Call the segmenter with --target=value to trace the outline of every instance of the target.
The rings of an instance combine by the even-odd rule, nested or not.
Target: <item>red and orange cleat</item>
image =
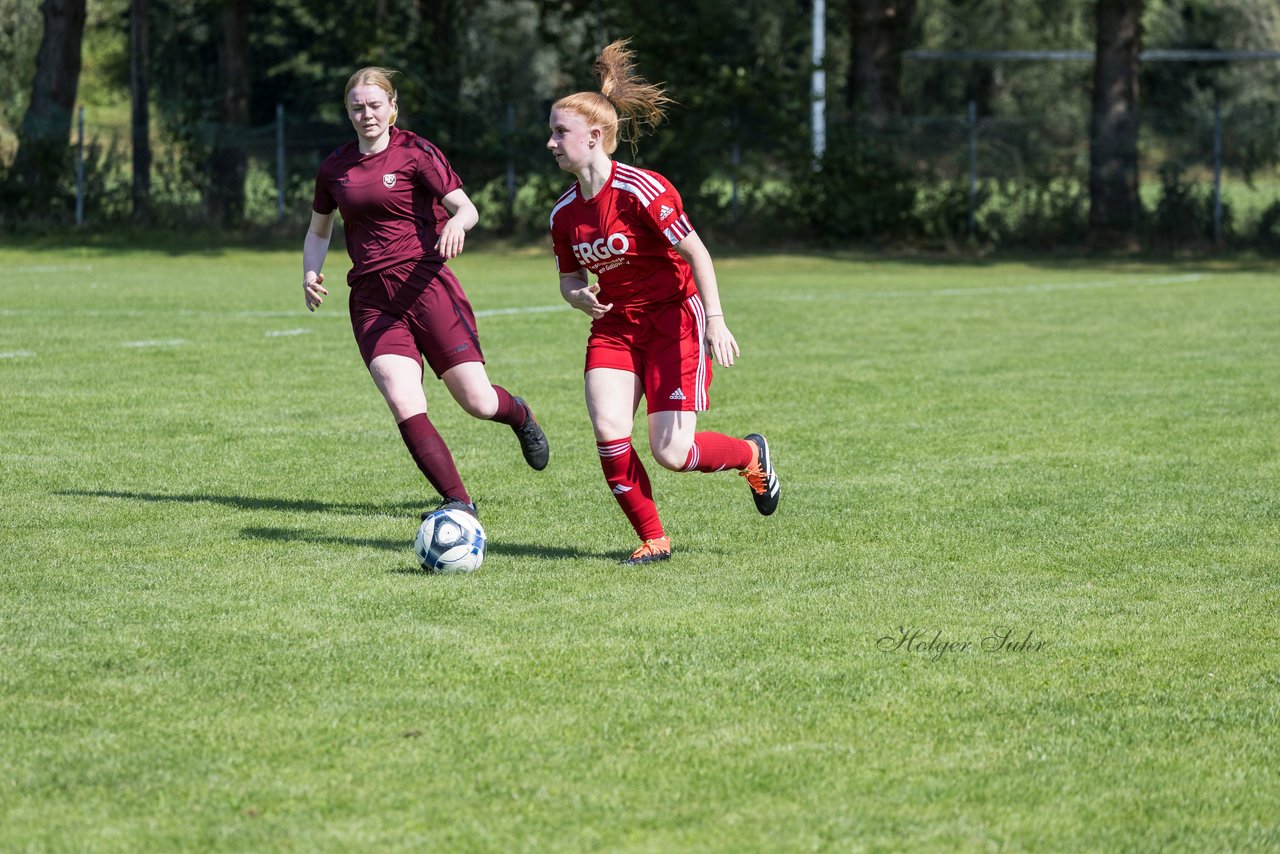
[[[638,565],[668,559],[672,556],[672,548],[670,538],[666,536],[648,540],[642,543],[623,563],[627,565]]]

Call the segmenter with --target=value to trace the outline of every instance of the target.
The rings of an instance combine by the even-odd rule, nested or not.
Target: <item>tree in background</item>
[[[227,0],[220,11],[216,42],[217,62],[218,123],[215,129],[213,148],[210,158],[210,182],[207,196],[211,219],[223,226],[237,226],[243,220],[245,208],[245,181],[247,170],[247,155],[243,142],[249,127],[250,68],[249,61],[249,13],[247,0]]]
[[[44,24],[44,33],[36,59],[36,68],[27,110],[21,125],[18,148],[7,182],[6,207],[24,211],[47,210],[51,199],[66,199],[66,192],[60,190],[60,184],[69,172],[71,150],[69,141],[81,65],[81,51],[86,15],[85,0],[45,0],[41,8]]]
[[[1094,237],[1105,241],[1132,240],[1135,236],[1141,215],[1138,168],[1138,79],[1141,32],[1142,0],[1096,0],[1096,41],[1090,146],[1090,228]]]
[[[849,77],[846,87],[847,104],[855,111],[863,110],[875,125],[881,126],[902,114],[901,90],[902,56],[913,28],[916,11],[916,0],[847,0],[852,35]]]
[[[152,155],[150,141],[149,96],[149,32],[147,12],[147,0],[130,0],[130,80],[131,102],[132,180],[131,190],[134,220],[148,221],[150,213],[151,171]]]

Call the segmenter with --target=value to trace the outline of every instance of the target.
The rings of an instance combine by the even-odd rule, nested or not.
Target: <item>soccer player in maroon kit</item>
[[[631,140],[663,118],[664,91],[633,74],[633,54],[623,39],[605,47],[594,66],[602,92],[580,92],[557,100],[551,108],[549,148],[560,168],[577,176],[578,182],[562,195],[550,214],[551,233],[563,299],[592,318],[585,365],[586,400],[606,481],[642,542],[625,563],[638,564],[670,558],[672,546],[659,517],[647,473],[630,440],[640,396],[647,399],[650,447],[656,461],[669,470],[711,472],[734,469],[746,477],[759,513],[772,515],[781,492],[765,437],[755,432],[742,439],[715,432],[696,430],[696,413],[707,409],[712,355],[723,366],[731,366],[740,349],[725,322],[711,257],[689,221],[676,190],[661,174],[613,161],[621,126]],[[598,278],[588,285],[588,271]]]
[[[445,262],[463,252],[466,232],[477,223],[478,213],[440,149],[416,134],[394,127],[398,107],[389,69],[373,67],[358,70],[347,82],[344,102],[358,139],[334,151],[321,165],[316,178],[312,216],[303,251],[303,288],[307,308],[314,312],[328,294],[321,271],[331,237],[335,211],[341,212],[352,269],[348,276],[351,321],[359,349],[374,382],[389,407],[412,458],[443,500],[441,506],[477,513],[448,448],[429,418],[423,383],[423,358],[467,414],[507,424],[516,432],[526,462],[537,471],[548,465],[548,442],[524,400],[489,382],[472,309],[459,283]]]

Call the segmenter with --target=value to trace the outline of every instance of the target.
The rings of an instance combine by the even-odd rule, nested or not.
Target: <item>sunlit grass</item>
[[[0,298],[0,546],[0,850],[987,850],[1263,850],[1280,846],[1276,629],[1280,504],[1275,415],[1280,409],[1280,293],[1268,264],[1063,261],[979,263],[802,254],[718,258],[727,318],[744,351],[738,366],[716,372],[708,428],[769,435],[784,482],[779,514],[762,520],[735,476],[677,474],[649,465],[677,558],[639,571],[617,565],[634,538],[603,484],[580,394],[585,318],[566,309],[490,314],[559,304],[546,252],[469,250],[455,265],[478,311],[491,377],[533,402],[553,444],[549,470],[528,471],[508,429],[469,420],[430,382],[431,414],[452,446],[493,541],[485,566],[472,577],[431,577],[416,570],[410,546],[418,511],[434,502],[360,364],[345,315],[340,263],[330,269],[335,298],[314,316],[301,309],[297,252],[168,246],[0,249]]]

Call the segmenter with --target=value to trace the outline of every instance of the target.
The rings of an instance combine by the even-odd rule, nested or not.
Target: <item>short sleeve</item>
[[[553,249],[557,270],[560,275],[568,275],[574,273],[582,268],[567,239],[553,228],[551,234]]]
[[[439,149],[431,143],[422,139],[417,139],[412,143],[418,149],[417,168],[414,177],[414,182],[431,192],[436,198],[442,199],[451,192],[464,186],[462,181]]]
[[[633,170],[641,173],[635,181],[643,190],[636,195],[641,199],[647,218],[654,229],[663,235],[670,245],[675,246],[692,232],[693,228],[683,208],[682,200],[677,190],[664,177],[652,172]]]
[[[563,209],[571,205],[577,197],[576,191],[571,189],[558,202],[551,212],[549,222],[553,253],[556,262],[557,270],[560,275],[568,275],[582,269],[583,265],[573,250],[569,230],[563,227],[557,227],[557,215]]]
[[[313,211],[322,215],[327,215],[333,212],[337,207],[337,203],[329,189],[325,167],[323,163],[316,177],[312,206]]]

